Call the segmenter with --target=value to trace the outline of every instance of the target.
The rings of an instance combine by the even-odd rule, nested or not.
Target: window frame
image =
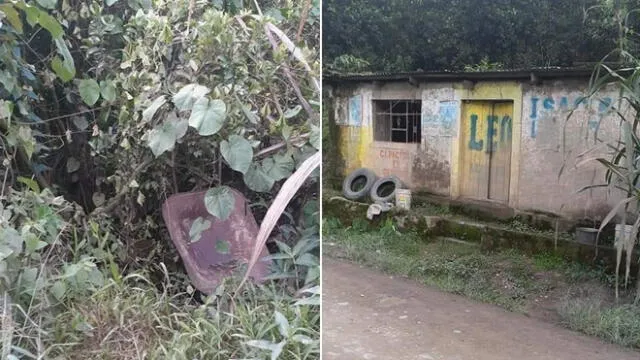
[[[373,99],[372,104],[374,141],[404,144],[420,144],[422,141],[422,99]],[[400,132],[404,133],[405,137],[404,141],[398,140],[399,136],[393,136]],[[404,108],[404,112],[395,110],[396,107]],[[402,122],[405,126],[401,126]]]

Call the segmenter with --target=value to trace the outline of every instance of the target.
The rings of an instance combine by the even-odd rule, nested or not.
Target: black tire
[[[377,178],[375,174],[372,170],[365,168],[359,168],[348,175],[343,182],[342,191],[345,198],[352,200],[358,200],[367,196],[370,192],[370,190]],[[356,188],[357,185],[361,185]]]
[[[370,193],[370,197],[374,202],[393,203],[395,202],[395,195],[396,189],[402,189],[402,184],[401,180],[397,177],[392,175],[392,176],[383,177],[378,179],[371,188]],[[392,185],[392,189],[389,193],[389,189]]]

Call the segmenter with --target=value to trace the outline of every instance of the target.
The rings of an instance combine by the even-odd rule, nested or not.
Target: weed
[[[567,262],[560,256],[552,253],[539,253],[532,256],[534,263],[535,267],[540,270],[547,271],[552,270],[556,270],[564,268],[567,266]]]
[[[599,337],[614,343],[626,346],[640,348],[640,309],[638,306],[629,304],[609,306],[601,299],[597,297],[593,297],[587,298],[582,297],[575,299],[565,299],[558,308],[558,312],[567,326],[572,329],[590,335]]]
[[[400,234],[394,231],[388,226],[384,226],[380,230],[371,232],[357,232],[353,229],[341,230],[325,230],[325,237],[329,240],[337,243],[342,256],[353,261],[375,267],[385,272],[412,278],[430,286],[434,286],[446,291],[467,296],[474,299],[492,303],[516,310],[522,308],[523,301],[536,285],[531,279],[533,274],[521,263],[504,261],[508,258],[515,258],[514,254],[510,252],[487,254],[480,253],[474,248],[465,245],[449,243],[436,243],[426,244],[415,234]],[[493,263],[502,263],[507,268],[495,270]],[[507,273],[512,274],[508,278],[502,275]]]

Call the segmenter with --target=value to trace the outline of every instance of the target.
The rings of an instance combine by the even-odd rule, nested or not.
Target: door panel
[[[508,203],[510,172],[513,102],[479,101],[465,101],[463,105],[460,160],[461,178],[460,193],[462,197],[481,200],[492,200],[504,203]]]
[[[486,199],[488,190],[489,166],[489,154],[485,151],[485,144],[484,135],[487,131],[486,118],[491,115],[492,105],[488,102],[465,102],[463,112],[462,132],[461,156],[461,196],[476,199]]]
[[[490,132],[493,138],[491,142],[489,181],[489,190],[488,199],[495,200],[504,203],[508,203],[509,197],[511,155],[512,122],[513,107],[512,103],[495,103],[493,106],[493,116],[488,119],[488,126],[493,128],[493,132]]]

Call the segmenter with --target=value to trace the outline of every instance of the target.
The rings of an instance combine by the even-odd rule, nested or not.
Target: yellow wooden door
[[[481,101],[467,101],[463,102],[460,154],[460,193],[462,197],[481,200],[491,200],[508,203],[510,172],[511,148],[511,136],[513,104],[509,102]]]
[[[512,125],[513,103],[509,102],[497,102],[493,104],[492,115],[488,120],[488,124],[489,130],[487,134],[491,134],[492,141],[487,140],[491,146],[490,151],[489,165],[488,198],[503,203],[508,203],[509,195],[511,165]]]
[[[461,185],[460,194],[464,197],[475,199],[486,199],[488,190],[489,164],[489,155],[485,150],[485,134],[487,130],[486,123],[487,117],[491,115],[492,106],[490,102],[468,101],[463,104],[461,148],[460,155],[461,159]]]

